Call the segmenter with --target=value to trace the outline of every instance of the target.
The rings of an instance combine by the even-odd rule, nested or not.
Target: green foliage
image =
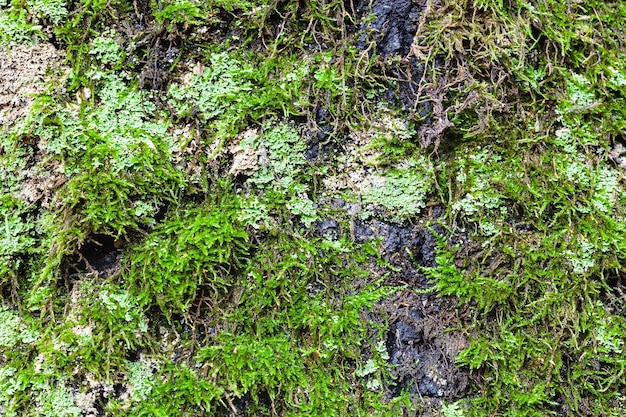
[[[456,403],[444,404],[441,409],[442,415],[445,417],[463,417],[466,415],[464,410],[461,405],[457,402]]]
[[[174,414],[185,413],[192,415],[196,415],[206,412],[213,412],[217,410],[212,405],[215,399],[221,397],[222,391],[212,383],[199,375],[197,371],[184,365],[180,366],[168,364],[160,372],[160,382],[156,383],[152,391],[127,414],[131,416],[169,416]]]
[[[512,179],[512,173],[496,169],[501,163],[502,157],[484,150],[476,149],[467,158],[461,157],[458,162],[458,172],[455,177],[459,185],[458,189],[465,193],[451,205],[452,213],[462,213],[465,218],[474,220],[481,219],[478,223],[481,232],[488,237],[498,232],[500,225],[492,221],[487,220],[488,218],[497,219],[497,214],[506,214],[505,199],[495,184]],[[502,179],[496,175],[503,175]]]
[[[134,362],[127,361],[128,379],[130,390],[130,394],[133,400],[134,401],[139,402],[145,400],[151,392],[156,383],[155,374],[155,363],[151,363],[145,359]]]
[[[12,416],[21,415],[17,412],[22,410],[23,404],[31,402],[31,386],[40,391],[50,387],[45,384],[45,377],[35,374],[32,363],[29,363],[29,356],[33,352],[35,344],[41,339],[42,335],[34,319],[27,314],[21,314],[8,308],[3,305],[0,309],[0,404],[5,415]]]
[[[624,134],[623,93],[616,87],[625,50],[617,42],[626,12],[622,4],[612,3],[467,1],[445,3],[422,29],[424,44],[435,47],[428,57],[443,53],[450,59],[445,74],[457,74],[463,87],[453,90],[451,108],[464,108],[455,114],[455,131],[462,137],[451,156],[440,169],[439,185],[447,184],[450,220],[456,232],[470,241],[461,246],[440,245],[437,267],[424,269],[440,293],[458,296],[460,301],[491,314],[475,312],[472,344],[458,356],[458,363],[480,373],[479,394],[469,406],[469,415],[612,415],[620,409],[617,393],[625,390],[624,363],[619,354],[622,344],[623,301],[616,301],[611,277],[622,274],[626,253],[623,173],[607,157],[613,138]],[[513,99],[518,101],[515,107],[505,105]],[[497,71],[498,83],[489,82]]]
[[[304,352],[294,348],[286,335],[279,335],[258,340],[250,340],[249,335],[238,335],[221,334],[215,345],[203,348],[199,353],[198,360],[208,366],[207,371],[211,378],[220,380],[219,385],[226,387],[235,398],[241,398],[244,393],[251,394],[253,399],[258,402],[261,394],[266,391],[274,399],[282,387],[289,387],[290,390],[308,385],[310,380],[306,379],[305,365],[303,361]],[[288,398],[287,401],[291,406],[296,399]]]
[[[0,211],[4,218],[0,233],[0,285],[12,284],[15,291],[15,283],[17,283],[18,273],[23,266],[25,258],[35,254],[40,253],[40,249],[37,245],[37,234],[35,229],[36,223],[30,208],[20,201],[11,197],[6,193],[4,197],[0,202]]]
[[[138,302],[129,291],[111,283],[91,282],[85,279],[75,290],[68,305],[69,313],[65,325],[57,327],[62,330],[58,336],[67,346],[67,352],[70,357],[79,358],[83,361],[84,367],[95,375],[101,376],[110,373],[112,369],[116,369],[123,366],[129,353],[146,346],[149,339],[148,330],[148,319],[141,309]]]
[[[2,350],[3,357],[7,353],[7,349],[15,349],[18,345],[31,343],[37,339],[39,335],[36,330],[32,329],[17,313],[6,308],[5,306],[0,306],[0,346]]]
[[[258,57],[241,57],[223,52],[209,55],[207,67],[201,75],[193,75],[187,84],[172,84],[168,90],[169,102],[178,117],[185,118],[193,116],[201,120],[220,142],[239,132],[244,125],[252,121],[259,122],[263,117],[281,112],[286,115],[298,113],[302,104],[297,102],[302,94],[300,90],[309,71],[308,61],[297,61],[294,56],[284,60],[272,59],[264,61],[257,65],[252,64]]]
[[[229,0],[215,0],[200,2],[189,0],[168,0],[154,9],[154,17],[157,22],[165,27],[172,32],[176,30],[176,26],[181,26],[185,27],[222,22],[223,17],[223,13],[227,12],[247,23],[252,28],[259,24],[263,24],[263,20],[271,4],[268,0],[237,1]],[[240,20],[237,26],[243,25]]]
[[[111,22],[119,22],[124,11],[131,7],[127,2],[120,0],[80,0],[75,2],[66,2],[68,9],[66,18],[59,21],[52,27],[57,40],[65,47],[66,61],[71,69],[68,88],[69,91],[75,90],[85,85],[89,85],[93,74],[90,74],[101,62],[93,62],[94,48],[97,52],[95,58],[102,57],[103,47],[108,49],[106,58],[113,59],[111,43],[101,38],[111,33]],[[55,0],[36,0],[49,2]],[[106,42],[106,46],[101,43]]]
[[[38,139],[45,158],[37,160],[39,170],[52,170],[64,178],[65,184],[56,192],[52,214],[41,223],[41,231],[55,238],[43,242],[47,257],[44,268],[38,272],[35,287],[39,289],[29,295],[31,306],[41,306],[52,299],[61,266],[83,243],[93,233],[120,237],[153,226],[160,207],[175,202],[183,186],[183,177],[173,166],[170,147],[172,142],[167,123],[159,119],[159,114],[153,104],[146,103],[138,90],[127,85],[123,77],[95,72],[93,76],[95,92],[93,102],[65,103],[45,94],[38,99],[28,117],[18,125],[11,134],[18,147],[33,137]]]
[[[18,292],[24,273],[28,268],[33,260],[39,258],[45,251],[45,233],[42,229],[39,216],[33,204],[27,203],[21,195],[23,188],[22,183],[26,178],[25,168],[28,162],[28,153],[23,149],[15,145],[14,141],[7,136],[3,136],[0,145],[0,176],[4,179],[0,188],[0,286],[6,294],[10,294],[13,302],[20,303],[20,298]]]
[[[127,2],[31,0],[0,12],[3,43],[31,40],[39,22],[67,53],[69,81],[38,97],[29,115],[1,140],[0,170],[4,178],[0,208],[1,231],[0,273],[3,295],[9,294],[23,310],[0,311],[0,406],[6,415],[79,415],[89,413],[87,401],[99,389],[108,394],[119,383],[129,395],[108,397],[107,412],[113,415],[229,414],[235,408],[233,401],[250,404],[244,413],[266,415],[395,415],[403,405],[387,403],[384,390],[391,379],[382,329],[374,330],[364,314],[392,291],[361,268],[376,251],[347,240],[331,241],[315,237],[311,227],[318,218],[317,177],[328,170],[304,159],[307,137],[299,123],[323,102],[334,118],[353,113],[353,83],[363,75],[369,58],[351,61],[361,53],[345,42],[344,29],[331,22],[346,8],[342,3],[275,4],[267,1],[169,1],[151,5],[154,13]],[[169,67],[172,82],[162,96],[139,88],[138,75],[127,70],[137,48],[150,48],[159,67],[166,61],[157,45],[167,38],[173,46],[185,34],[184,64]],[[233,151],[243,131],[261,132],[240,142],[242,150],[259,155],[258,163],[235,195],[233,184],[215,178],[237,174],[223,172],[229,161],[222,149]],[[109,254],[120,263],[106,272],[91,269],[84,254],[95,234],[115,239],[115,250]],[[53,172],[58,182],[46,189],[46,204],[26,204],[20,193],[33,174]],[[324,54],[310,48],[317,39],[306,27],[327,39],[332,34],[343,34],[336,45],[326,42]],[[286,31],[272,40],[265,34],[278,15],[284,18]],[[222,46],[209,37],[233,18],[232,28]],[[172,123],[185,123],[192,132],[187,139],[173,134]],[[202,196],[191,185],[191,171],[205,183]],[[254,50],[234,49],[262,36]],[[188,30],[196,24],[209,30],[187,37]],[[142,21],[140,31],[132,18]],[[109,21],[121,22],[111,29]]]
[[[81,106],[64,106],[53,102],[51,97],[42,97],[29,121],[22,129],[42,139],[49,153],[58,156],[69,179],[61,194],[64,207],[74,211],[78,224],[87,224],[91,231],[119,236],[130,230],[137,230],[140,224],[151,224],[160,204],[173,200],[182,183],[182,177],[172,166],[170,154],[171,137],[167,133],[167,124],[157,119],[158,115],[154,106],[145,102],[140,92],[126,85],[122,77],[95,73],[93,78],[97,83],[96,104],[83,102]]]
[[[170,24],[178,24],[183,23],[189,25],[195,25],[202,24],[205,20],[206,15],[203,11],[203,5],[197,2],[186,0],[174,0],[172,1],[168,1],[155,12],[154,17],[158,22],[162,24],[167,21]]]
[[[363,314],[392,291],[362,269],[376,250],[347,240],[347,225],[340,225],[342,240],[316,238],[310,227],[328,211],[318,191],[319,178],[335,170],[331,154],[325,167],[304,158],[307,138],[322,127],[330,144],[384,107],[377,98],[393,83],[378,74],[387,68],[371,50],[360,51],[350,43],[362,24],[345,2],[165,1],[144,7],[121,1],[0,0],[0,41],[3,46],[40,39],[53,32],[72,68],[70,83],[39,97],[32,113],[0,141],[0,285],[4,304],[0,311],[0,405],[5,415],[81,415],[78,399],[88,385],[124,384],[129,394],[106,404],[110,415],[399,415],[403,405],[385,400],[391,373],[382,328],[374,330]],[[621,2],[446,0],[427,6],[412,52],[429,70],[419,81],[420,101],[433,101],[433,118],[455,123],[436,157],[421,156],[413,137],[421,130],[395,115],[387,126],[370,123],[376,131],[368,149],[379,156],[374,178],[358,198],[397,221],[416,222],[431,198],[442,198],[455,247],[441,238],[436,266],[422,269],[441,295],[455,296],[472,310],[471,343],[456,360],[476,373],[476,390],[466,409],[456,402],[442,406],[442,415],[622,415],[625,407],[625,304],[621,293],[626,245],[624,176],[613,144],[626,131],[624,26],[626,9]],[[119,272],[79,271],[80,249],[94,233],[121,239]],[[126,72],[142,47],[170,82],[162,97],[138,88],[140,75]],[[50,205],[27,203],[22,190],[40,172],[54,172],[60,181],[48,190]],[[189,137],[174,136],[172,123],[185,124]],[[202,195],[190,184],[203,180]]]
[[[336,415],[361,408],[360,401],[381,401],[375,398],[367,400],[353,390],[356,375],[355,368],[347,361],[358,361],[360,349],[367,345],[368,330],[360,314],[375,302],[389,293],[389,289],[372,287],[361,290],[358,294],[346,296],[345,291],[328,272],[332,271],[340,276],[352,277],[364,274],[345,255],[349,253],[349,242],[329,242],[279,235],[259,248],[237,280],[237,300],[222,312],[213,310],[214,326],[228,326],[231,330],[220,333],[199,351],[196,359],[211,387],[204,410],[213,411],[217,404],[240,398],[250,398],[249,413],[266,415],[270,409],[281,410],[288,415]]]
[[[37,416],[63,417],[70,416],[75,416],[77,417],[81,415],[81,409],[75,405],[73,397],[66,386],[63,383],[53,388],[42,390],[36,399],[36,403],[37,409],[30,415]]]
[[[204,207],[183,209],[176,210],[169,218],[155,229],[141,246],[131,253],[129,261],[130,267],[123,275],[124,281],[138,292],[136,296],[141,306],[157,305],[166,315],[186,311],[201,287],[211,291],[212,297],[220,297],[232,284],[235,272],[245,263],[249,247],[248,236],[239,218],[241,207],[237,197],[225,193],[219,200],[206,203]]]
[[[491,157],[480,164],[468,164],[468,159],[459,158],[452,163],[458,170],[449,189],[463,191],[453,195],[452,215],[469,230],[473,239],[481,243],[471,258],[463,251],[440,248],[437,267],[424,269],[440,293],[458,296],[462,302],[475,304],[478,309],[494,312],[494,317],[477,318],[475,340],[458,358],[458,363],[480,371],[486,377],[483,388],[486,394],[475,400],[470,410],[477,415],[490,414],[495,407],[506,411],[504,415],[544,415],[551,413],[556,399],[564,400],[573,411],[592,398],[607,405],[613,396],[607,392],[619,392],[626,384],[622,374],[624,363],[615,353],[624,339],[608,336],[605,344],[600,341],[606,333],[605,320],[621,324],[621,317],[605,306],[601,290],[612,270],[621,269],[621,260],[626,256],[623,223],[623,185],[620,180],[621,174],[578,144],[573,144],[576,156],[558,143],[529,158],[525,143],[521,142],[513,149],[491,148]],[[606,378],[598,369],[590,370],[599,359],[606,367]],[[583,322],[596,329],[605,329],[593,334],[583,328]],[[583,382],[591,373],[594,383]],[[601,358],[602,345],[609,356]],[[523,224],[517,219],[519,213],[524,213]],[[604,381],[603,389],[598,388],[599,381]],[[486,233],[485,223],[492,232]]]
[[[89,53],[94,56],[97,60],[103,64],[118,63],[122,58],[122,51],[115,37],[115,32],[111,30],[103,33],[93,39],[91,45]]]
[[[68,13],[65,0],[32,0],[26,2],[32,13],[39,17],[50,21],[52,24],[57,25],[67,17]]]

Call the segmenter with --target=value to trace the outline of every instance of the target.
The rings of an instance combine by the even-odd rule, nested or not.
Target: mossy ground
[[[42,80],[29,107],[10,113],[0,137],[1,209],[0,406],[3,415],[273,415],[618,416],[626,412],[624,259],[626,255],[624,167],[626,116],[626,49],[623,43],[626,7],[623,2],[426,1],[306,2],[78,1],[49,0],[0,2],[0,39],[8,54],[45,41],[63,51],[66,65],[32,72]]]

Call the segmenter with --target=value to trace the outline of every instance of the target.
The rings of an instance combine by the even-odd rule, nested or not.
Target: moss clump
[[[437,46],[435,51],[447,54],[450,78],[458,75],[450,109],[456,109],[453,132],[458,139],[453,152],[440,167],[439,185],[447,184],[450,221],[456,234],[470,239],[470,244],[449,247],[443,238],[438,266],[425,271],[442,294],[453,294],[475,308],[472,345],[460,354],[457,362],[480,374],[478,389],[469,409],[469,415],[617,415],[624,411],[620,394],[626,386],[619,349],[623,342],[623,303],[614,298],[616,276],[622,276],[625,255],[624,188],[621,169],[609,160],[608,152],[623,133],[625,114],[614,105],[623,106],[624,95],[613,87],[612,70],[626,54],[623,45],[616,44],[615,32],[626,12],[618,3],[576,3],[445,2],[423,29],[424,45]],[[613,323],[608,341],[604,340],[607,322]]]
[[[122,278],[130,287],[135,289],[138,302],[142,305],[158,305],[165,314],[169,315],[187,311],[191,302],[195,299],[200,288],[210,289],[211,296],[217,298],[222,297],[227,289],[233,284],[232,280],[237,270],[245,263],[249,250],[249,238],[239,217],[242,209],[237,198],[230,197],[234,200],[208,204],[204,207],[194,208],[180,208],[168,219],[158,226],[142,244],[130,254],[128,271],[122,274]]]

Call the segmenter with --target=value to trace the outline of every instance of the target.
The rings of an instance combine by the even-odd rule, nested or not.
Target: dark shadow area
[[[100,276],[113,273],[119,268],[120,250],[124,244],[123,240],[115,238],[111,236],[100,234],[95,234],[90,236],[76,252],[71,261],[71,263],[77,271],[84,272],[95,273]]]

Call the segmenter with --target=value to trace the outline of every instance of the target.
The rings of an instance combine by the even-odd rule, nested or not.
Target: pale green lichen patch
[[[19,344],[28,344],[32,343],[38,339],[39,333],[28,326],[16,312],[10,310],[5,307],[0,307],[0,346],[11,349],[15,348]]]
[[[361,201],[366,207],[362,212],[362,216],[367,217],[372,215],[372,210],[366,206],[383,206],[387,211],[386,215],[397,221],[417,216],[426,205],[427,197],[432,191],[434,183],[434,179],[432,163],[428,159],[421,157],[417,159],[405,161],[398,169],[388,171],[382,176],[373,175],[370,179],[370,185],[361,191]]]
[[[302,139],[300,129],[288,123],[266,124],[262,133],[252,133],[246,136],[239,144],[242,154],[241,159],[235,158],[235,162],[240,165],[230,168],[241,172],[244,163],[250,165],[247,169],[250,176],[247,181],[251,189],[265,196],[266,201],[270,201],[275,198],[282,202],[292,215],[297,216],[308,228],[318,217],[315,203],[309,197],[313,191],[309,185],[312,179],[313,169],[304,156],[306,144]],[[257,215],[263,212],[269,212],[269,207],[262,211],[256,210],[257,216],[255,223],[262,219]],[[242,162],[246,154],[249,161]],[[260,201],[253,204],[258,206]],[[269,216],[265,221],[270,221]]]
[[[75,405],[74,399],[66,385],[61,383],[54,387],[42,387],[35,400],[36,401],[37,411],[35,415],[43,415],[52,417],[81,416],[83,411]]]

